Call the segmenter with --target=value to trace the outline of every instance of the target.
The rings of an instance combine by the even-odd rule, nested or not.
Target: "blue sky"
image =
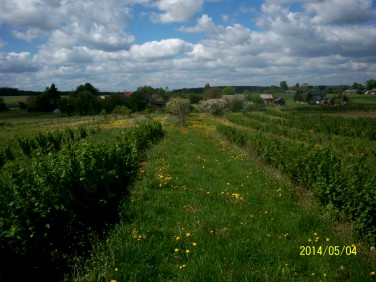
[[[174,89],[186,87],[202,87],[208,82],[212,85],[278,85],[283,79],[290,85],[297,83],[309,83],[313,85],[363,83],[369,79],[376,79],[376,1],[365,0],[195,0],[8,0],[0,2],[0,87],[14,87],[27,90],[42,90],[53,83],[61,90],[70,90],[88,81],[103,91],[133,90],[144,85]]]

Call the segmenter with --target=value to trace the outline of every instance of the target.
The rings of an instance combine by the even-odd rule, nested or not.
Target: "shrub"
[[[186,116],[189,114],[190,110],[190,100],[183,98],[178,97],[174,97],[169,100],[166,105],[167,110],[173,115],[178,118],[178,120],[184,123],[186,120]]]
[[[129,117],[131,115],[132,111],[132,110],[127,107],[123,105],[117,105],[112,111],[113,114],[116,114],[125,115]]]
[[[219,115],[220,114],[227,109],[228,105],[227,101],[223,99],[208,99],[210,100],[202,101],[200,103],[200,108],[207,112],[215,115]]]

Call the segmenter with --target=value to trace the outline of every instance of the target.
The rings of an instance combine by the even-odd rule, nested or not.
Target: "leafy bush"
[[[67,142],[58,153],[47,155],[36,153],[17,163],[13,162],[3,168],[1,172],[0,183],[1,192],[0,197],[0,257],[7,257],[7,263],[0,265],[0,273],[5,277],[13,277],[23,273],[34,279],[42,280],[53,277],[57,280],[58,271],[65,271],[68,263],[75,256],[89,249],[90,244],[88,237],[91,232],[102,233],[106,225],[116,219],[118,205],[135,175],[142,151],[153,142],[163,136],[162,125],[154,120],[134,127],[121,130],[113,141],[92,144],[87,141],[78,143]],[[23,139],[19,139],[24,146],[29,149],[30,145]]]
[[[205,111],[214,115],[218,115],[220,114],[227,109],[228,105],[227,101],[223,99],[208,99],[210,100],[201,101],[199,104],[201,108]]]
[[[112,113],[114,114],[118,114],[123,115],[130,116],[132,112],[132,110],[123,105],[118,105],[113,109]]]
[[[173,115],[178,118],[178,120],[184,123],[186,120],[186,116],[189,114],[190,110],[190,100],[183,98],[178,97],[174,97],[169,100],[166,105],[167,110]]]
[[[324,206],[331,206],[349,215],[354,222],[356,227],[359,232],[368,238],[371,243],[376,243],[376,203],[374,200],[376,196],[376,176],[372,173],[372,169],[367,163],[364,156],[356,157],[352,156],[348,157],[341,155],[331,148],[319,148],[283,141],[259,132],[254,133],[231,126],[220,125],[216,128],[219,132],[231,141],[242,146],[248,147],[255,151],[261,159],[286,173],[292,180],[302,184],[311,189]]]

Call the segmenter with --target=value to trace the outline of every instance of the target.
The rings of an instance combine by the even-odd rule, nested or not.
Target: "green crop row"
[[[3,275],[13,269],[26,269],[27,274],[31,277],[46,278],[49,273],[54,273],[52,277],[56,278],[57,273],[61,272],[75,256],[81,255],[89,249],[88,235],[102,233],[107,225],[116,219],[117,208],[122,198],[128,191],[129,185],[136,173],[142,152],[149,145],[163,136],[162,126],[159,122],[151,121],[132,128],[126,128],[119,131],[113,140],[105,142],[66,142],[56,154],[44,154],[40,152],[32,154],[21,162],[9,162],[0,173],[0,256],[9,258],[7,263],[1,265],[0,272]]]
[[[362,117],[352,118],[346,118],[316,114],[309,114],[301,112],[284,112],[268,111],[264,114],[244,113],[245,116],[261,121],[274,123],[289,128],[298,128],[306,130],[311,130],[322,133],[342,136],[359,138],[371,140],[376,140],[376,124],[373,118]],[[273,119],[268,116],[278,117]]]
[[[350,216],[359,232],[371,242],[376,244],[376,177],[365,160],[363,156],[357,157],[343,155],[330,148],[319,148],[277,139],[258,132],[253,132],[231,126],[219,125],[216,130],[236,144],[252,149],[264,161],[274,166],[284,172],[294,181],[310,188],[323,205],[327,207],[334,208],[345,213]]]

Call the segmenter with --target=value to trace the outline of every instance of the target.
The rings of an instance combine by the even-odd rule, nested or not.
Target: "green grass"
[[[148,152],[145,166],[140,169],[139,178],[132,190],[130,197],[125,199],[119,210],[122,220],[114,228],[104,243],[98,243],[88,264],[77,265],[74,281],[109,281],[113,279],[119,281],[292,281],[332,281],[336,280],[366,281],[370,279],[370,272],[375,270],[376,264],[364,257],[373,255],[359,241],[346,232],[333,232],[333,221],[330,214],[323,212],[312,200],[302,203],[297,195],[298,190],[283,176],[256,160],[251,152],[245,152],[219,138],[212,127],[217,121],[208,117],[192,116],[189,127],[177,126],[165,121],[166,137]],[[354,244],[358,254],[337,256],[321,255],[301,256],[301,246],[336,246],[345,247]],[[307,242],[318,238],[318,242]]]
[[[6,105],[15,104],[17,104],[18,107],[18,102],[26,102],[27,98],[29,98],[29,96],[2,96],[1,99],[2,97]]]

